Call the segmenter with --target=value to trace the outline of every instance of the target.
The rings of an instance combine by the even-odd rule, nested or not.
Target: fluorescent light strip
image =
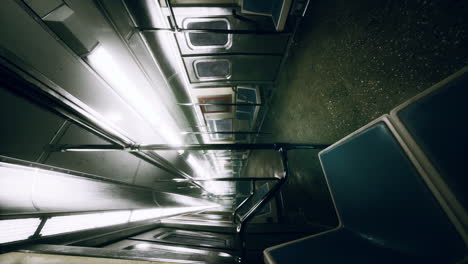
[[[57,216],[47,220],[41,233],[44,236],[70,232],[113,225],[120,224],[128,222],[130,211],[119,211],[113,212],[97,213],[76,215],[62,216]]]
[[[27,218],[24,219],[0,220],[0,244],[5,243],[24,240],[33,235],[39,225],[41,221],[39,218]]]
[[[143,209],[109,212],[62,216],[56,216],[47,220],[41,232],[41,235],[47,236],[71,232],[95,228],[145,220],[172,215],[201,210],[213,207],[214,206],[195,206],[193,207],[161,208]],[[32,229],[32,233],[26,236],[25,238],[33,234],[37,226],[41,222],[38,219],[38,224]],[[0,231],[2,230],[0,225]]]

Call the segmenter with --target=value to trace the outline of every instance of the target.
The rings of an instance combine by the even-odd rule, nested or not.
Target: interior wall
[[[4,129],[0,130],[0,155],[35,162],[97,175],[125,182],[148,187],[158,187],[157,179],[170,179],[174,176],[141,159],[127,152],[58,152],[48,153],[46,149],[55,136],[55,144],[111,144],[105,140],[55,114],[48,111],[6,89],[0,79],[0,114]],[[56,133],[60,131],[66,131],[63,133]]]
[[[31,161],[37,161],[43,151],[44,146],[52,139],[55,133],[66,120],[46,111],[45,111],[25,100],[20,98],[5,88],[0,79],[0,114],[2,122],[2,128],[0,131],[0,154],[11,157]]]
[[[48,16],[46,10],[53,10],[58,5],[65,4],[73,8],[73,12],[80,12],[81,15],[86,14],[88,22],[92,22],[89,30],[90,36],[100,36],[99,42],[106,42],[122,59],[126,58],[137,64],[127,48],[93,1],[24,1],[7,0],[2,2],[0,13],[0,23],[2,30],[0,41],[0,56],[20,67],[25,72],[45,84],[48,89],[63,96],[69,102],[78,106],[99,122],[117,132],[132,143],[139,144],[152,144],[165,143],[158,130],[152,127],[85,62],[75,51],[74,46],[57,36],[42,18]],[[4,127],[0,132],[0,154],[7,156],[35,162],[40,161],[47,164],[90,173],[130,183],[153,187],[163,191],[178,191],[180,186],[186,186],[186,183],[178,184],[157,183],[157,179],[173,178],[173,175],[128,153],[120,152],[74,153],[51,153],[47,158],[41,157],[44,149],[51,141],[62,126],[65,125],[61,132],[66,131],[53,143],[64,144],[106,144],[110,143],[73,124],[68,125],[63,118],[49,112],[15,95],[1,87],[0,92],[1,113]],[[192,171],[180,154],[175,151],[158,151],[159,156],[191,176]],[[159,80],[157,89],[164,90],[166,86],[160,87],[164,83],[160,79],[164,77],[157,70],[151,73]],[[164,101],[174,107],[179,107],[170,100],[171,96],[164,94]],[[137,89],[143,89],[142,81],[134,84]],[[199,194],[201,190],[189,190],[190,193]],[[138,71],[138,67],[128,71]],[[148,96],[155,93],[148,91]]]

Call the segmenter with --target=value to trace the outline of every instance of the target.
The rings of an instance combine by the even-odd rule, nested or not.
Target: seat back
[[[345,138],[319,154],[323,169],[329,185],[341,223],[346,228],[382,246],[413,255],[451,255],[458,254],[464,250],[464,243],[422,178],[402,147],[387,116],[384,116]]]
[[[396,108],[391,113],[391,118],[399,133],[414,152],[417,160],[427,172],[430,179],[439,193],[442,200],[453,213],[454,222],[458,222],[458,227],[465,234],[468,229],[468,216],[466,212],[468,207],[468,172],[466,165],[468,158],[468,125],[466,121],[468,114],[468,105],[466,101],[468,97],[468,66],[458,72]]]

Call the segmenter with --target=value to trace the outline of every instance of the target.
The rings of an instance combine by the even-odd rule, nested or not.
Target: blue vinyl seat
[[[338,227],[330,231],[283,244],[264,250],[266,263],[456,263],[467,256],[466,233],[450,215],[450,210],[441,205],[441,195],[434,191],[434,187],[425,169],[420,164],[407,141],[394,126],[395,122],[387,114],[355,132],[319,153],[321,163],[335,206],[340,223]],[[460,187],[465,180],[460,180],[467,171],[462,160],[466,160],[467,156],[459,156],[461,151],[466,151],[467,134],[455,132],[457,142],[461,142],[463,150],[449,151],[449,147],[437,141],[449,144],[450,129],[456,129],[453,115],[466,114],[467,105],[461,101],[466,100],[467,82],[466,67],[463,74],[432,91],[394,111],[392,115],[402,119],[400,124],[408,128],[416,142],[421,142],[423,150],[429,152],[428,156],[440,165],[435,166],[451,173],[457,184],[450,187]],[[435,118],[430,117],[431,112]]]
[[[467,102],[468,96],[468,66],[455,74],[393,110],[390,114],[396,125],[421,151],[425,155],[430,167],[428,170],[434,170],[449,187],[462,207],[468,210],[468,171],[466,165],[468,161],[468,138],[467,134],[468,128],[468,106]]]
[[[376,122],[353,134],[329,148],[323,151],[319,155],[340,221],[340,226],[332,231],[270,248],[265,251],[266,259],[272,263],[355,263],[449,263],[457,260],[463,256],[465,251],[465,244],[443,210],[422,179],[389,127],[388,118],[384,117]]]

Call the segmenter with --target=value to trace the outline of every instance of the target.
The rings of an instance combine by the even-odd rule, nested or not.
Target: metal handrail
[[[232,220],[233,224],[236,224],[237,217],[237,213],[244,205],[245,204],[250,201],[253,197],[255,193],[256,189],[256,185],[255,181],[251,181],[251,191],[248,197],[241,202],[235,209],[232,214]],[[279,179],[278,177],[277,179]]]
[[[259,181],[277,181],[281,179],[278,177],[221,177],[215,178],[217,177],[213,178],[194,178],[188,179],[182,178],[164,179],[154,181],[156,182],[184,182],[199,181],[203,182],[204,181],[220,181],[237,182],[248,181],[252,182]]]
[[[245,260],[245,253],[246,249],[245,244],[245,236],[246,226],[250,220],[254,217],[256,211],[260,209],[270,201],[277,193],[286,182],[290,174],[287,155],[287,150],[281,148],[277,151],[281,154],[281,160],[283,168],[283,176],[259,201],[250,208],[244,216],[240,217],[240,221],[236,229],[236,237],[241,253],[237,261],[241,263]],[[236,219],[237,215],[234,215],[234,219]],[[254,195],[250,195],[246,200],[252,196]],[[241,205],[246,204],[242,203]]]
[[[58,145],[50,146],[50,151],[66,152],[73,151],[123,151],[136,152],[148,151],[179,150],[252,150],[277,150],[281,149],[285,150],[300,149],[323,149],[331,145],[328,144],[302,144],[280,143],[269,143],[253,144],[248,143],[244,144],[193,144],[176,146],[167,144],[136,145],[123,147],[118,145],[87,144],[83,145]]]

